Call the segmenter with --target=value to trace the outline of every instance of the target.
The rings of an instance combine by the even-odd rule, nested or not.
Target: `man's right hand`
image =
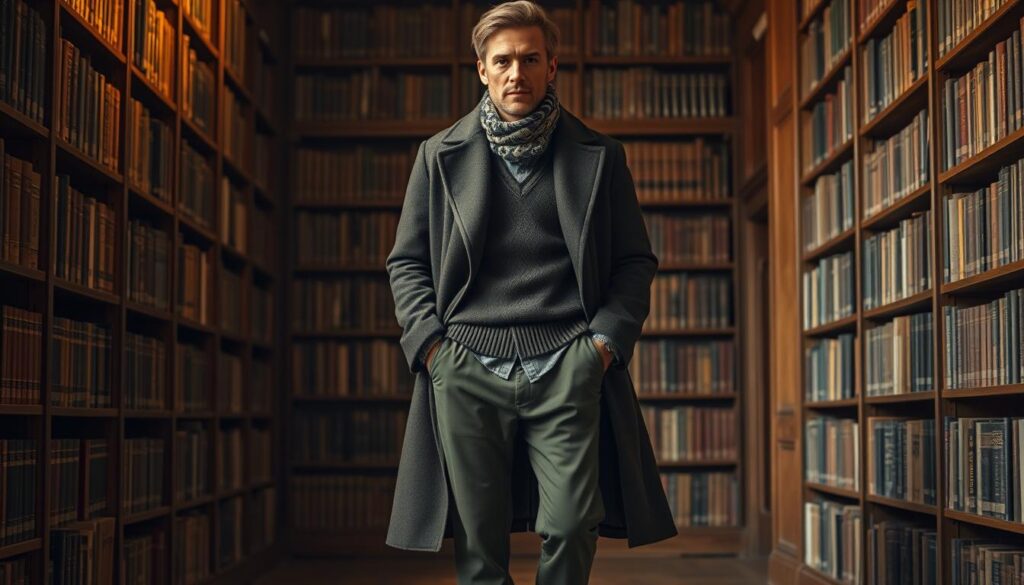
[[[430,373],[432,366],[432,362],[434,355],[437,351],[443,340],[443,337],[436,340],[427,353],[425,363],[428,373]]]

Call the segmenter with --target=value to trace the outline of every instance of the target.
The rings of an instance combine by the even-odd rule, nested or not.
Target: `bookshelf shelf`
[[[155,210],[166,217],[174,216],[174,211],[169,202],[160,199],[155,196],[140,189],[134,186],[129,183],[129,193],[131,198],[147,205],[150,209]]]
[[[204,241],[205,244],[212,244],[219,241],[219,239],[212,229],[202,224],[201,221],[193,217],[189,211],[181,209],[178,215],[179,226],[181,227],[192,236],[196,237]]]
[[[865,396],[865,404],[876,405],[899,404],[933,402],[936,395],[935,391],[924,391],[890,395]]]
[[[412,396],[406,395],[367,395],[321,396],[291,395],[292,400],[297,403],[326,403],[353,402],[357,403],[364,402],[404,403],[409,402]]]
[[[51,407],[50,414],[56,417],[81,418],[118,418],[118,408],[99,408],[77,407]]]
[[[209,154],[217,150],[217,145],[214,139],[207,130],[202,129],[194,122],[186,117],[180,117],[183,134],[188,134],[189,142],[192,144],[198,143],[202,150]]]
[[[852,398],[850,399],[844,399],[821,401],[808,401],[803,404],[804,408],[810,410],[846,410],[858,407],[858,398]]]
[[[663,136],[731,134],[735,128],[735,119],[726,117],[724,118],[656,119],[627,119],[617,120],[586,118],[582,118],[583,122],[592,129],[613,136]]]
[[[645,337],[720,337],[731,336],[735,334],[735,329],[730,326],[725,328],[689,328],[667,329],[643,329],[641,335]]]
[[[657,65],[703,67],[727,67],[732,65],[732,56],[690,56],[686,55],[676,56],[654,55],[609,55],[607,56],[586,56],[583,61],[586,66],[620,66]],[[563,65],[560,59],[559,66]]]
[[[83,19],[76,10],[72,8],[63,0],[58,0],[62,25],[61,33],[71,32],[75,42],[81,41],[88,45],[88,48],[101,51],[104,59],[111,60],[122,67],[127,63],[124,54],[120,49],[113,46],[105,39],[101,35],[94,26]]]
[[[642,392],[637,394],[637,398],[642,401],[659,402],[717,402],[735,400],[738,396],[734,393],[712,394],[707,395],[701,394],[665,393]]]
[[[1019,284],[1024,283],[1024,259],[991,269],[980,274],[975,275],[950,283],[943,284],[941,290],[944,295],[962,295],[966,296],[977,295],[982,295],[1003,290],[1010,284]]]
[[[170,514],[171,510],[170,506],[162,506],[157,508],[134,514],[127,515],[124,519],[124,523],[126,526],[145,522],[166,516]]]
[[[40,550],[42,547],[42,538],[33,538],[25,541],[0,547],[0,559],[4,559],[13,557]]]
[[[188,420],[212,420],[214,417],[214,413],[207,411],[186,411],[184,412],[179,412],[175,413],[176,418]]]
[[[802,175],[801,182],[804,187],[812,187],[819,176],[827,173],[831,173],[839,169],[843,163],[853,156],[853,138],[842,144],[823,160]]]
[[[888,0],[884,7],[872,19],[865,23],[857,39],[857,45],[862,44],[870,38],[874,36],[882,36],[891,28],[896,21],[905,11],[900,9],[905,7],[905,3],[900,0]]]
[[[197,332],[212,335],[217,332],[213,326],[195,321],[179,314],[176,318],[179,328],[188,329]]]
[[[979,186],[982,182],[993,180],[1001,167],[1007,165],[1024,156],[1024,127],[1004,137],[967,160],[940,174],[939,182],[945,185]]]
[[[907,125],[915,114],[928,106],[927,98],[928,76],[922,76],[914,82],[897,98],[880,112],[875,115],[872,120],[862,126],[859,131],[860,136],[883,138],[890,136]]]
[[[659,263],[658,270],[663,271],[712,272],[719,271],[730,271],[735,268],[734,264],[729,262],[719,263],[704,263],[682,262],[666,262],[664,263]]]
[[[932,288],[900,300],[868,310],[863,310],[863,316],[865,320],[879,321],[888,320],[893,317],[912,313],[924,309],[930,309],[932,298]]]
[[[120,187],[123,182],[123,175],[91,159],[76,147],[66,142],[60,138],[56,138],[58,168],[67,166],[76,173],[85,173],[94,181],[104,182],[114,187]]]
[[[396,200],[362,201],[351,200],[349,201],[327,201],[323,202],[305,201],[300,201],[292,202],[292,207],[296,209],[319,209],[323,210],[338,209],[401,209],[403,203],[401,199]]]
[[[798,26],[799,33],[805,33],[811,22],[821,15],[824,9],[830,3],[825,0],[818,0],[799,21]]]
[[[200,26],[194,21],[193,17],[183,11],[182,16],[183,27],[182,32],[191,39],[190,46],[196,47],[197,51],[205,61],[219,61],[219,52],[207,34],[203,32]]]
[[[454,119],[447,120],[414,120],[404,121],[396,120],[364,121],[320,122],[313,123],[299,122],[292,124],[296,134],[303,137],[320,138],[426,138],[444,129],[454,123]]]
[[[868,502],[892,508],[933,516],[937,515],[937,506],[919,503],[884,497],[872,494],[868,494],[865,498]]]
[[[842,232],[829,240],[810,250],[805,252],[803,256],[803,262],[808,263],[813,262],[823,257],[834,253],[852,248],[855,240],[855,229],[851,228]]]
[[[154,419],[171,418],[172,414],[171,410],[152,410],[130,409],[125,409],[123,414],[125,418]]]
[[[969,399],[1002,396],[1013,396],[1024,395],[1024,384],[1005,385],[959,389],[948,389],[943,392],[942,397],[948,400]]]
[[[68,281],[54,276],[53,281],[55,290],[61,293],[113,306],[120,304],[120,298],[118,295],[103,291],[94,289]]]
[[[176,503],[173,508],[174,513],[203,507],[214,503],[217,499],[216,495],[211,494]]]
[[[815,103],[821,100],[830,90],[834,89],[836,83],[841,79],[841,75],[845,67],[851,63],[852,49],[848,46],[837,58],[832,66],[812,88],[807,93],[801,100],[800,105],[800,110],[807,110]]]
[[[0,415],[5,416],[37,416],[43,414],[43,407],[39,405],[23,404],[25,405],[13,404],[0,405]]]
[[[900,221],[909,217],[916,212],[930,208],[930,184],[920,187],[896,202],[861,221],[861,231],[881,231],[897,226]]]
[[[299,57],[294,60],[293,64],[296,69],[341,69],[377,67],[386,68],[446,68],[452,66],[452,55],[447,56],[400,57],[378,58],[329,58]],[[470,63],[475,63],[475,59]]]
[[[804,337],[814,337],[829,336],[837,333],[854,330],[857,324],[857,315],[853,315],[818,326],[814,328],[804,330]]]
[[[974,514],[962,512],[946,508],[943,513],[946,518],[977,526],[985,527],[1007,532],[1024,535],[1024,524],[1006,521]]]
[[[167,96],[159,89],[139,70],[134,63],[130,65],[131,73],[134,85],[132,93],[132,97],[137,98],[152,110],[156,109],[158,114],[162,114],[166,116],[174,116],[177,112],[177,107],[172,96]],[[141,89],[141,91],[134,91],[137,89]]]
[[[173,320],[175,316],[167,310],[134,302],[129,300],[125,302],[126,309],[132,314],[141,315],[158,321],[169,322]]]
[[[237,184],[241,183],[240,187],[245,187],[252,184],[251,174],[244,168],[242,164],[234,160],[226,154],[221,157],[227,174],[231,176],[233,183]]]
[[[0,261],[0,274],[8,275],[41,283],[45,281],[45,273],[39,270],[11,263],[4,261]]]
[[[241,77],[228,66],[224,66],[224,77],[230,86],[230,91],[233,93],[247,105],[251,106],[254,102],[251,92]]]
[[[958,72],[968,69],[981,59],[992,47],[1019,26],[1018,20],[1024,7],[1018,0],[1007,0],[1005,4],[999,8],[943,56],[936,59],[934,69],[945,73]]]
[[[687,200],[665,201],[639,200],[640,208],[651,209],[699,208],[717,209],[720,208],[729,208],[733,206],[733,201],[729,199],[722,200]]]
[[[706,460],[659,460],[657,463],[659,467],[666,468],[686,468],[727,467],[735,467],[738,463],[736,459],[710,459]]]
[[[804,585],[804,581],[808,581],[808,585],[849,585],[846,583],[836,579],[811,566],[805,566],[801,567],[802,574],[801,579],[801,585]]]
[[[825,494],[853,500],[860,500],[860,495],[857,491],[813,482],[805,481],[804,484],[808,489],[821,494]]]
[[[48,139],[49,135],[49,129],[39,124],[7,104],[6,102],[0,101],[0,129],[6,137],[8,135],[26,138],[33,138],[43,140]]]

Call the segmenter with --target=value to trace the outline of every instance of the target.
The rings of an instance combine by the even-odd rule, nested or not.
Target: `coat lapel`
[[[451,207],[469,262],[468,276],[460,292],[455,298],[456,302],[476,275],[483,252],[489,215],[490,195],[488,191],[491,163],[490,148],[485,134],[479,122],[479,103],[474,110],[462,118],[442,139],[443,146],[438,151],[438,165],[446,199]],[[586,288],[584,279],[591,276],[584,271],[590,220],[605,160],[605,148],[598,143],[597,137],[574,116],[563,108],[549,148],[554,148],[553,178],[557,211],[560,225],[583,299]],[[454,302],[445,312],[445,319],[455,309]],[[447,254],[456,253],[455,247],[450,247]],[[449,261],[443,261],[441,266],[450,266]]]

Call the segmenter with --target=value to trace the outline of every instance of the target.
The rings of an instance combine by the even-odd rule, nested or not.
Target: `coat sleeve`
[[[395,304],[395,312],[398,323],[402,330],[400,341],[410,372],[415,373],[424,367],[419,357],[425,345],[444,333],[444,327],[437,314],[436,299],[432,273],[430,251],[429,184],[424,141],[420,144],[408,183],[401,213],[397,228],[395,244],[386,261],[386,267]]]
[[[616,141],[612,149],[613,154],[610,196],[610,215],[615,219],[614,228],[610,231],[612,263],[607,292],[603,303],[594,314],[589,325],[590,331],[604,335],[611,339],[621,358],[609,367],[627,368],[650,308],[650,290],[658,265],[658,259],[653,253],[622,144]]]

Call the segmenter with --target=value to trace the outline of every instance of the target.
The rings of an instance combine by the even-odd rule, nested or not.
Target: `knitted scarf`
[[[553,84],[548,84],[545,96],[532,113],[518,121],[506,122],[499,115],[488,91],[484,91],[481,99],[480,118],[481,124],[486,134],[492,151],[511,163],[528,164],[543,154],[547,147],[559,116],[560,110],[557,96]]]

